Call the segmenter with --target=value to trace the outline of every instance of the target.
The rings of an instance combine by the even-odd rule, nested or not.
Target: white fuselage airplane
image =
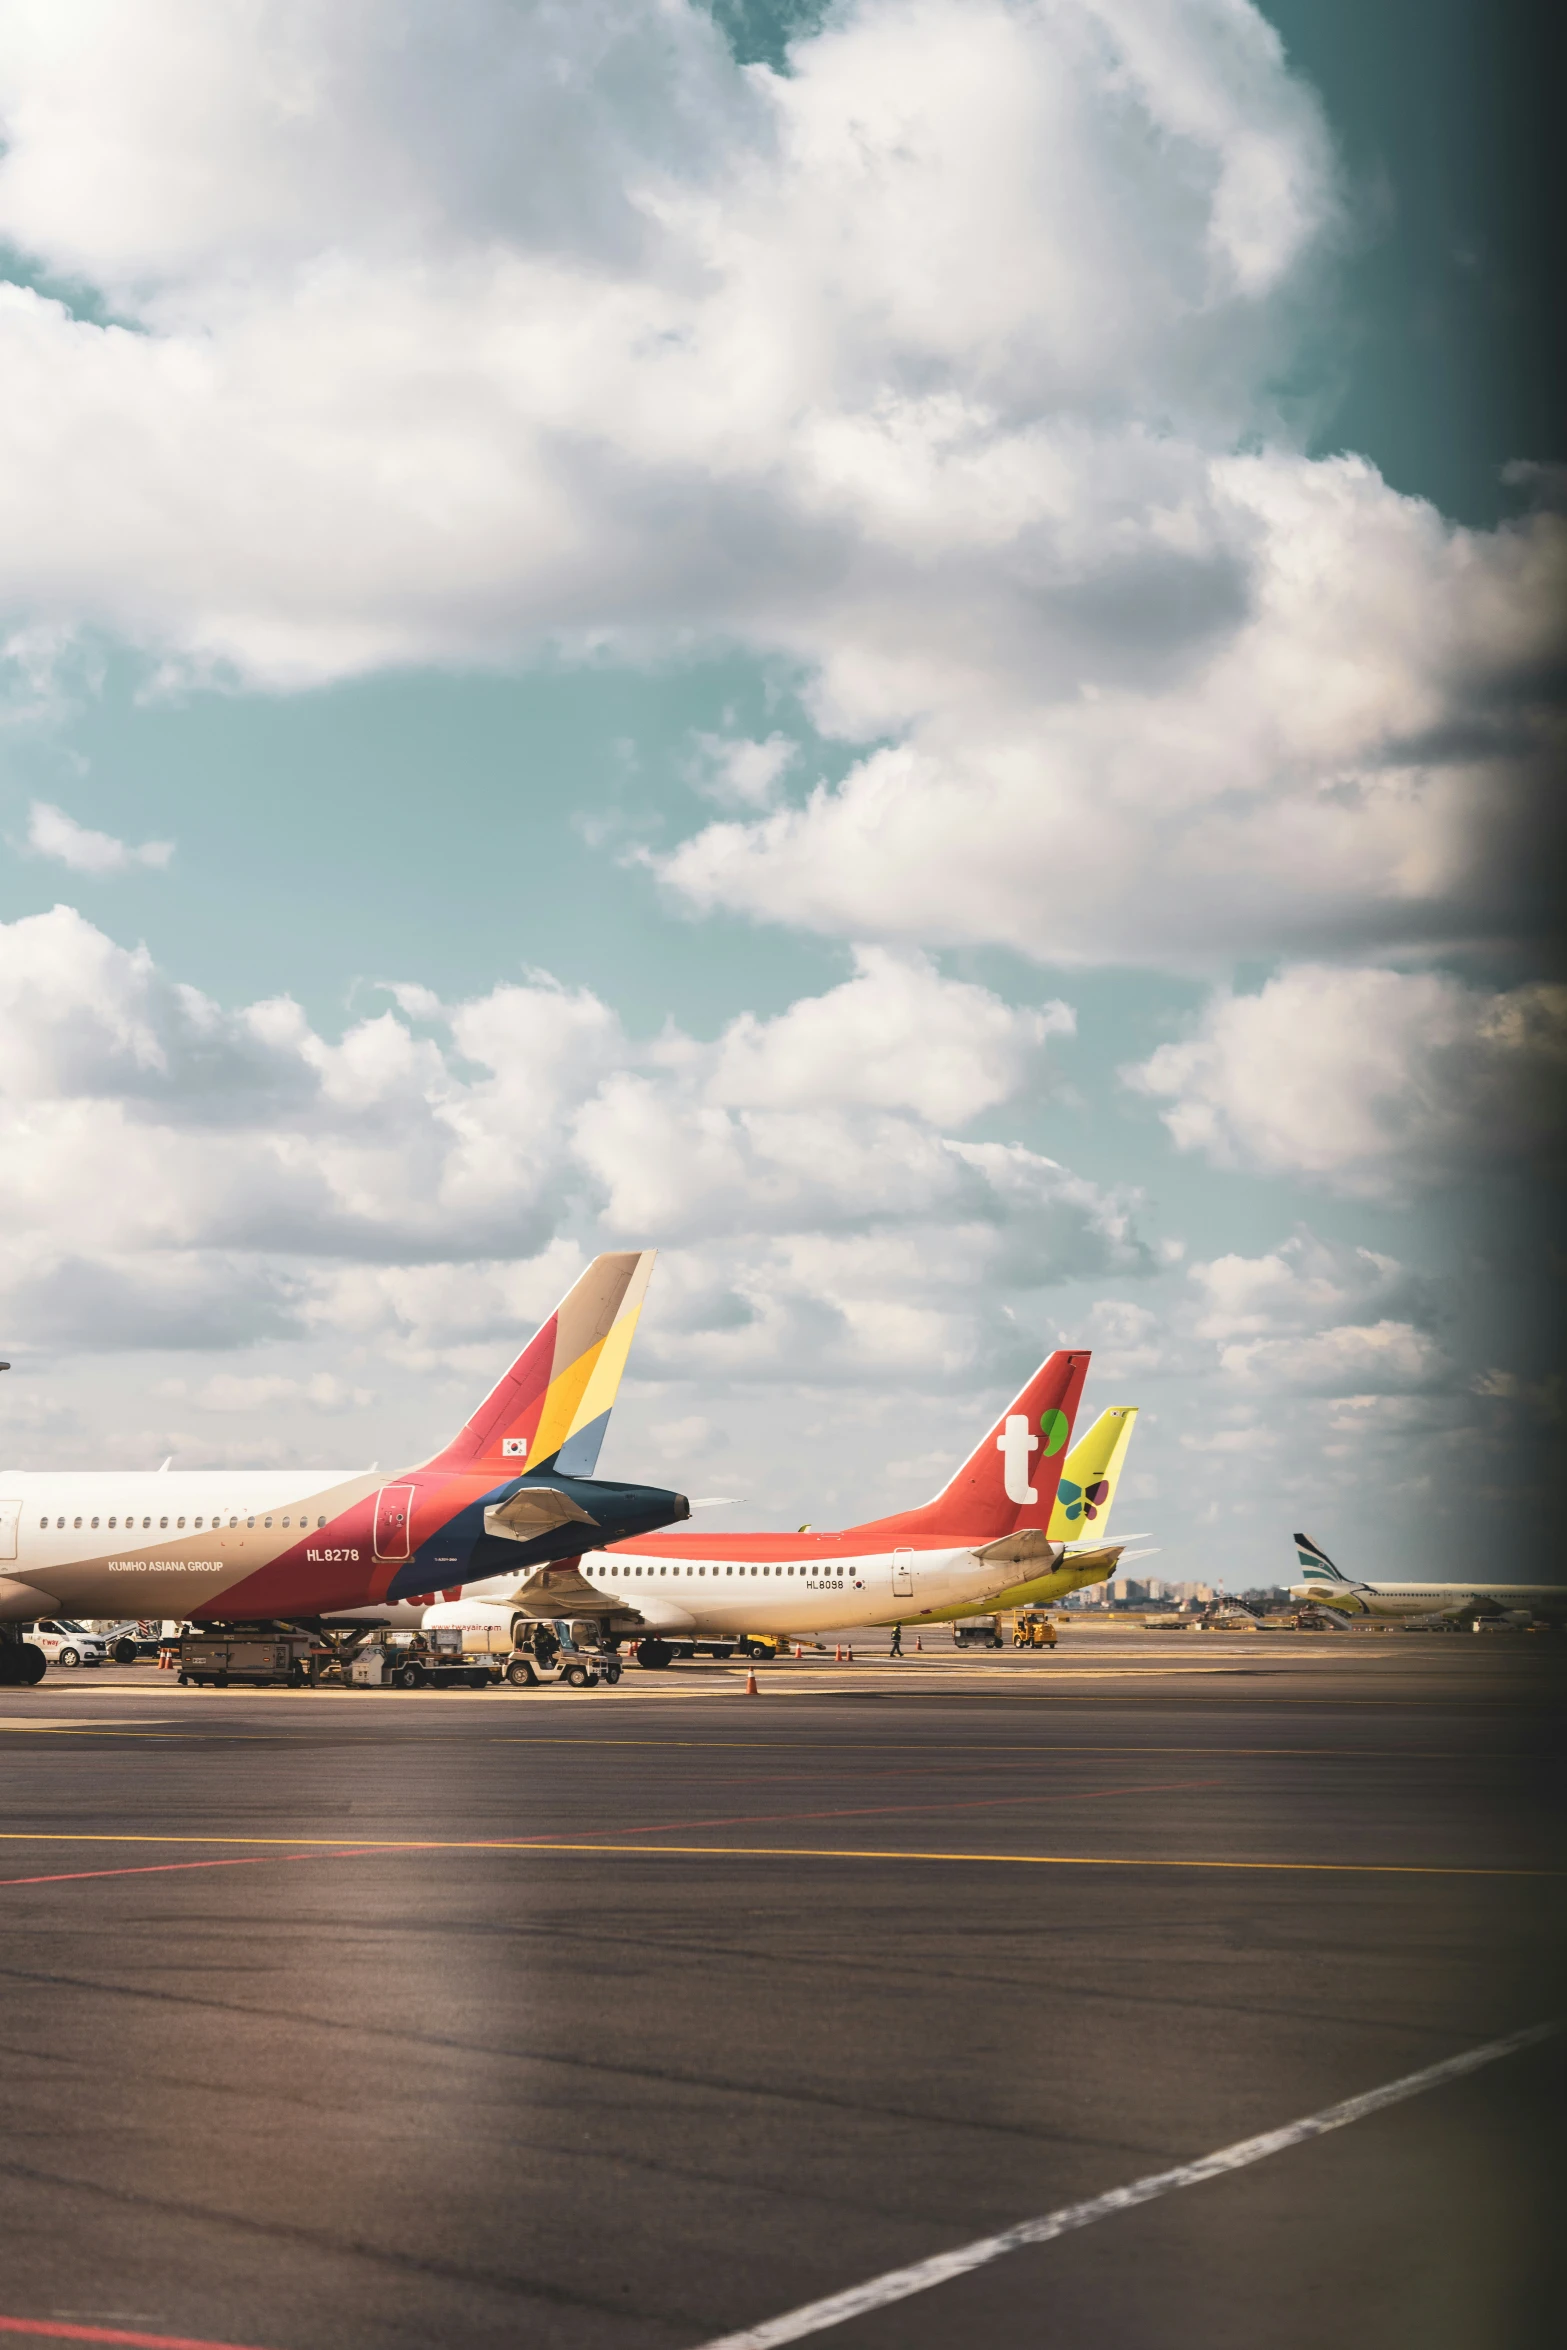
[[[370,1471],[0,1471],[0,1683],[35,1681],[44,1660],[14,1629],[48,1617],[134,1617],[231,1624],[322,1617],[378,1605],[396,1607],[504,1574],[512,1582],[528,1568],[687,1517],[686,1498],[656,1488],[615,1485],[593,1476],[602,1429],[612,1406],[652,1265],[652,1252],[613,1252],[594,1260],[455,1439],[434,1457],[389,1477]]]
[[[1430,1617],[1454,1618],[1522,1613],[1554,1619],[1567,1616],[1567,1585],[1461,1582],[1454,1583],[1368,1582],[1346,1577],[1308,1536],[1297,1532],[1294,1539],[1305,1580],[1290,1585],[1291,1597],[1346,1615],[1408,1620]]]
[[[581,1618],[597,1621],[603,1639],[636,1641],[641,1664],[667,1665],[675,1647],[693,1640],[833,1633],[900,1619],[908,1624],[995,1594],[1060,1558],[1047,1532],[1064,1454],[1087,1366],[1087,1354],[1058,1352],[1045,1363],[940,1495],[924,1507],[840,1531],[695,1535],[662,1533],[625,1541],[541,1569],[522,1584],[471,1586],[425,1616],[427,1629],[514,1630],[516,1619]]]

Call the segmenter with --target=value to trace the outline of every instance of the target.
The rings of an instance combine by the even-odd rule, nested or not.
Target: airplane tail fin
[[[1293,1537],[1301,1571],[1310,1578],[1340,1585],[1347,1590],[1355,1588],[1350,1578],[1344,1576],[1323,1550],[1304,1533],[1296,1532]]]
[[[958,1539],[994,1539],[1026,1529],[1046,1530],[1090,1358],[1086,1351],[1058,1351],[1046,1360],[947,1485],[931,1502],[916,1510],[873,1523],[891,1536],[920,1535],[928,1539],[948,1534]]]
[[[452,1469],[471,1468],[507,1477],[552,1467],[565,1476],[592,1476],[631,1345],[656,1251],[604,1253],[592,1262],[453,1441],[428,1466]]]
[[[1102,1540],[1108,1529],[1110,1511],[1138,1413],[1138,1407],[1114,1407],[1102,1413],[1064,1461],[1049,1526],[1049,1539],[1069,1543],[1089,1538]]]

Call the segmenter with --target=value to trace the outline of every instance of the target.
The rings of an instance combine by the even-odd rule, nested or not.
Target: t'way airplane
[[[1366,1582],[1348,1579],[1306,1534],[1298,1532],[1293,1537],[1305,1580],[1290,1585],[1291,1596],[1340,1615],[1410,1619],[1431,1618],[1458,1620],[1521,1613],[1558,1619],[1567,1614],[1567,1586],[1542,1584]]]
[[[846,1631],[895,1620],[923,1621],[956,1602],[983,1599],[1018,1581],[1020,1568],[1054,1557],[1047,1530],[1089,1356],[1075,1351],[1051,1355],[940,1494],[921,1508],[834,1532],[649,1535],[542,1570],[510,1593],[468,1591],[459,1604],[433,1610],[426,1622],[449,1627],[514,1626],[517,1616],[593,1620],[606,1644],[635,1641],[640,1664],[660,1669],[690,1640]]]
[[[1049,1555],[1039,1571],[984,1600],[924,1612],[920,1620],[948,1621],[1047,1604],[1113,1577],[1132,1536],[1111,1544],[1105,1539],[1110,1512],[1137,1417],[1139,1407],[1113,1407],[1102,1412],[1064,1462],[1047,1532]],[[1099,1539],[1084,1541],[1082,1537],[1091,1527]]]
[[[432,1459],[386,1479],[373,1471],[0,1471],[0,1682],[32,1681],[43,1671],[43,1652],[20,1638],[20,1626],[49,1616],[173,1617],[199,1623],[306,1622],[446,1591],[507,1571],[508,1576],[688,1517],[688,1499],[666,1489],[600,1482],[592,1474],[654,1262],[650,1251],[601,1255],[591,1264],[455,1439]]]

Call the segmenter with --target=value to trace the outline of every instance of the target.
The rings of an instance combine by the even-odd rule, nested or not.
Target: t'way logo
[[[1003,1484],[1007,1499],[1020,1506],[1035,1503],[1039,1500],[1038,1491],[1029,1483],[1030,1455],[1043,1444],[1044,1458],[1053,1457],[1065,1441],[1069,1426],[1066,1414],[1057,1407],[1042,1413],[1038,1437],[1030,1431],[1027,1417],[1022,1414],[1010,1414],[995,1444],[1003,1456]]]

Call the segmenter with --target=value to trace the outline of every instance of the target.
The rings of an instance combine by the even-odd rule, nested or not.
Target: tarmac
[[[1075,1624],[1054,1654],[928,1653],[764,1665],[749,1699],[742,1666],[699,1663],[588,1692],[182,1691],[150,1666],[50,1675],[37,1690],[0,1692],[1,2332],[36,2338],[357,2350],[684,2350],[809,2338],[843,2349],[1317,2350],[1335,2344],[1512,2350],[1559,2339],[1567,2042],[1534,2039],[1311,2136],[1288,2127],[1567,2013],[1562,1725],[1567,1645],[1560,1637],[1172,1635]],[[1273,2131],[1285,2137],[1215,2175],[1183,2166]],[[1091,2211],[1019,2243],[1004,2232],[1087,2204]],[[1003,2235],[980,2265],[921,2266]]]

